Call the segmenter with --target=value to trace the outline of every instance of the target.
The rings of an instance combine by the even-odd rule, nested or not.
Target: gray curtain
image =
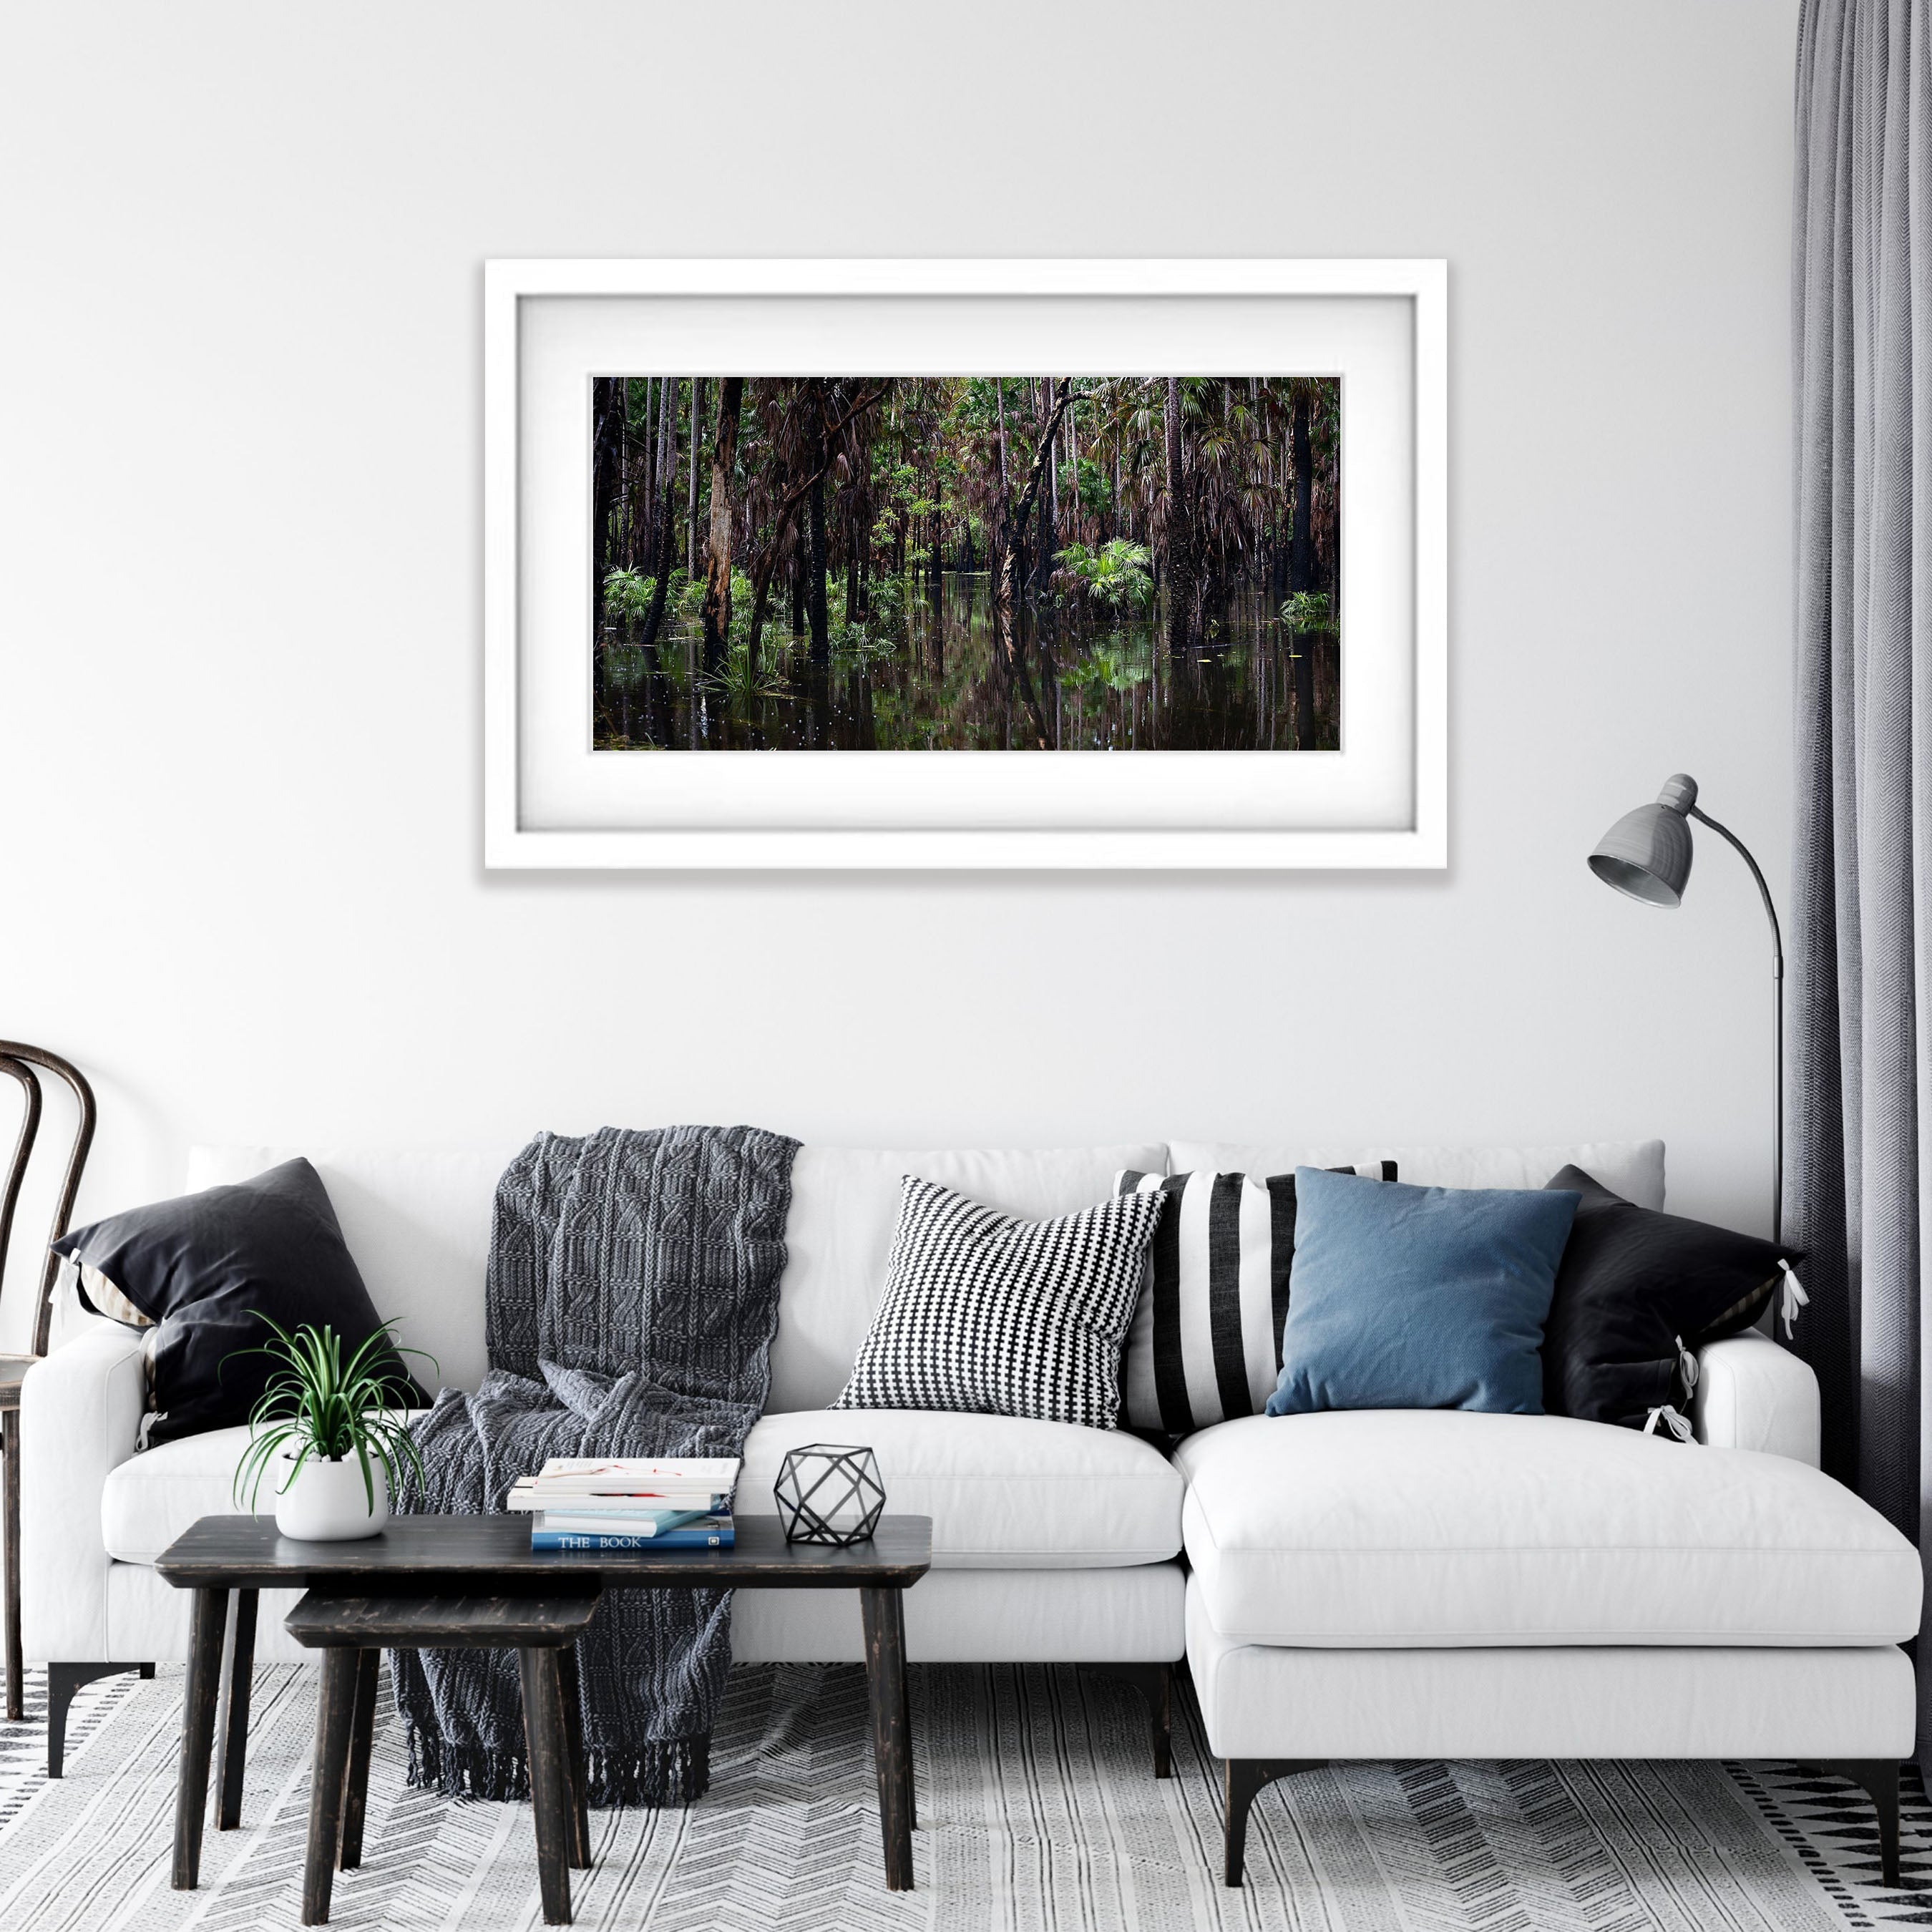
[[[1787,1236],[1810,1254],[1803,1272],[1812,1297],[1797,1338],[1823,1385],[1826,1465],[1925,1548],[1932,1382],[1923,1359],[1923,1258],[1932,1254],[1926,1162],[1932,1154],[1932,43],[1928,0],[1804,0],[1798,55],[1793,264],[1796,808]],[[1932,1738],[1921,1672],[1921,1746]]]

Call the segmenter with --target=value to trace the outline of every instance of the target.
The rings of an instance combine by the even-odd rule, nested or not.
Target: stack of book
[[[508,1508],[531,1513],[532,1550],[602,1551],[734,1547],[732,1498],[740,1466],[740,1459],[551,1458],[537,1476],[518,1478],[508,1498]]]

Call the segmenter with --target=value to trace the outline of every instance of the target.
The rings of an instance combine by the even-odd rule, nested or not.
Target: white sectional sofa
[[[1228,1881],[1238,1883],[1246,1809],[1268,1779],[1329,1758],[1493,1756],[1804,1757],[1845,1767],[1872,1790],[1895,1847],[1897,1766],[1913,1744],[1912,1670],[1898,1646],[1918,1627],[1917,1552],[1862,1502],[1819,1473],[1816,1385],[1798,1360],[1757,1334],[1706,1348],[1694,1418],[1702,1449],[1567,1419],[1388,1412],[1230,1421],[1190,1437],[1172,1457],[1137,1436],[1006,1418],[824,1410],[843,1385],[881,1292],[902,1174],[915,1173],[1027,1216],[1067,1213],[1106,1196],[1118,1169],[1270,1172],[1394,1156],[1405,1181],[1534,1187],[1572,1160],[1640,1205],[1664,1204],[1663,1147],[1651,1143],[1516,1150],[1124,1145],[1041,1152],[800,1150],[796,1164],[768,1410],[747,1442],[740,1510],[763,1511],[784,1450],[813,1439],[870,1443],[895,1508],[933,1517],[934,1566],[906,1601],[907,1648],[914,1660],[1081,1661],[1137,1678],[1154,1707],[1156,1770],[1164,1773],[1170,1667],[1187,1658],[1214,1750],[1228,1761]],[[152,1568],[155,1556],[198,1516],[226,1511],[242,1431],[221,1431],[136,1453],[143,1400],[138,1343],[127,1330],[90,1320],[26,1378],[22,1411],[26,1649],[50,1666],[50,1759],[57,1770],[67,1699],[90,1676],[187,1654],[188,1604]],[[513,1148],[434,1154],[254,1148],[197,1149],[189,1187],[241,1179],[304,1150],[322,1174],[379,1311],[404,1318],[404,1340],[436,1355],[445,1384],[473,1386],[484,1371],[483,1276],[494,1183]],[[833,1592],[746,1591],[735,1603],[734,1653],[740,1661],[857,1661],[856,1609]],[[297,1659],[271,1598],[260,1640],[264,1658]]]

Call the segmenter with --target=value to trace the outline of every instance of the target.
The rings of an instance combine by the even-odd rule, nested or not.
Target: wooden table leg
[[[172,1883],[175,1889],[193,1889],[197,1886],[229,1592],[224,1588],[209,1588],[194,1590],[184,1705],[183,1737],[179,1767]]]
[[[24,1718],[24,1670],[22,1643],[22,1593],[20,1543],[20,1418],[17,1408],[0,1414],[0,1450],[4,1450],[4,1510],[5,1714],[8,1722],[20,1722]]]
[[[355,1700],[343,1803],[339,1865],[344,1870],[359,1868],[366,1810],[368,1778],[377,1694],[380,1652],[371,1648],[358,1651]]]
[[[571,1784],[572,1864],[577,1869],[589,1869],[592,1863],[588,1817],[586,1781],[579,1674],[574,1644],[560,1648],[557,1654],[566,1754],[566,1766]]]
[[[892,1614],[897,1631],[900,1707],[905,1714],[904,1731],[906,1742],[901,1760],[905,1813],[909,1832],[918,1830],[914,1760],[910,1730],[910,1710],[903,1624],[904,1589],[895,1589],[890,1592]]]
[[[241,1820],[258,1608],[258,1592],[250,1588],[236,1590],[228,1623],[227,1666],[223,1678],[217,1738],[215,1784],[218,1794],[217,1828],[224,1831],[238,1828]]]
[[[543,1913],[547,1925],[572,1923],[570,1864],[572,1804],[558,1653],[554,1647],[520,1648],[519,1657]]]
[[[361,1653],[354,1648],[325,1649],[322,1654],[304,1877],[302,1922],[304,1925],[326,1923],[329,1917],[333,1878],[340,1840],[343,1798],[352,1726]]]
[[[888,1888],[896,1891],[914,1889],[912,1769],[904,1660],[902,1590],[890,1587],[870,1587],[860,1590],[867,1672]]]

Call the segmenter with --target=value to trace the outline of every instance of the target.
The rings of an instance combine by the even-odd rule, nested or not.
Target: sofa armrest
[[[37,1661],[106,1660],[106,1578],[110,1564],[101,1538],[102,1496],[110,1472],[134,1454],[146,1400],[141,1338],[133,1331],[104,1322],[92,1325],[30,1370],[23,1380],[20,1416],[23,1645],[27,1658]]]
[[[1755,1450],[1781,1455],[1818,1467],[1820,1461],[1820,1406],[1817,1381],[1808,1365],[1762,1332],[1751,1330],[1709,1345],[1698,1352],[1700,1372],[1690,1415],[1697,1439],[1712,1446]]]

